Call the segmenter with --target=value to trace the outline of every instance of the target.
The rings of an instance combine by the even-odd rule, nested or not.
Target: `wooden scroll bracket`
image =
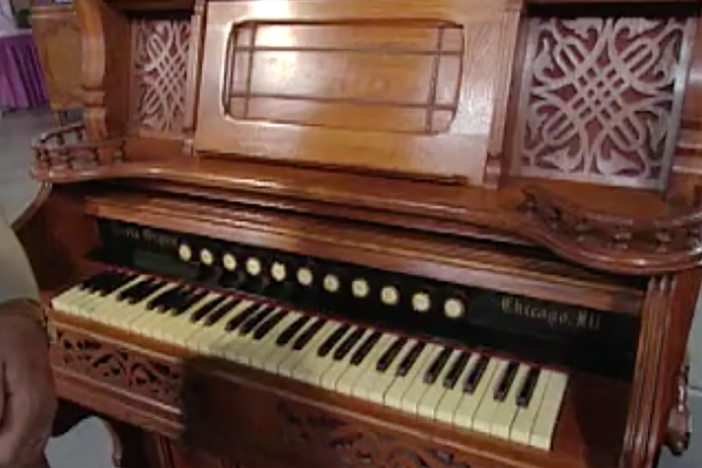
[[[598,212],[589,211],[569,200],[541,187],[532,186],[524,189],[525,201],[517,208],[524,217],[523,232],[528,237],[546,246],[564,257],[590,267],[617,273],[658,274],[676,270],[693,268],[699,265],[702,258],[702,205],[698,194],[691,208],[679,214],[651,219],[635,219]]]
[[[687,450],[689,446],[692,428],[692,423],[688,400],[689,360],[689,355],[687,355],[681,366],[677,381],[677,392],[674,398],[674,402],[668,422],[668,428],[665,441],[666,445],[674,455],[679,456],[683,455]]]

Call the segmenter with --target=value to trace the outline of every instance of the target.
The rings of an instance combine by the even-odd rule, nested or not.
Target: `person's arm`
[[[47,338],[41,319],[43,315],[39,301],[39,291],[27,256],[9,224],[0,216],[0,467],[33,468],[47,466],[43,453],[49,437],[56,406],[51,370],[48,357]]]

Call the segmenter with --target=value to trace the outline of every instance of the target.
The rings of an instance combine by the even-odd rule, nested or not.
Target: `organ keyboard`
[[[108,271],[92,277],[55,298],[51,303],[55,310],[184,347],[205,355],[218,357],[413,414],[543,449],[549,448],[567,381],[564,373],[452,346],[408,337],[374,328],[307,314],[245,296],[220,293],[130,272]]]
[[[685,347],[701,282],[702,240],[700,69],[702,62],[699,1],[517,0],[73,0],[83,45],[84,122],[52,130],[37,138],[32,176],[43,184],[39,198],[15,226],[36,273],[52,331],[51,359],[61,403],[56,432],[93,413],[109,421],[123,453],[115,457],[121,466],[193,467],[653,468],[664,445],[679,455],[689,442]]]

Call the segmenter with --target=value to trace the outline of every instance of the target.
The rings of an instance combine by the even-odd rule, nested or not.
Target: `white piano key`
[[[508,393],[504,401],[499,404],[493,416],[491,424],[490,433],[498,438],[509,439],[511,427],[518,411],[517,398],[519,393],[522,388],[525,379],[529,369],[529,365],[521,364],[518,369]]]
[[[501,380],[503,375],[510,361],[494,359],[498,362],[497,367],[490,384],[486,390],[474,415],[472,429],[479,432],[490,433],[490,430],[495,411],[500,404],[494,397],[494,393]]]
[[[425,417],[433,419],[435,418],[440,403],[447,391],[444,385],[444,380],[456,361],[462,355],[461,351],[454,350],[434,383],[430,385],[418,405],[418,414]],[[460,380],[456,382],[457,387]]]
[[[418,377],[421,371],[425,369],[426,363],[434,354],[436,349],[441,349],[438,345],[431,343],[427,343],[407,374],[404,376],[397,376],[392,384],[385,394],[383,400],[385,405],[398,409],[402,409],[402,398],[412,385]]]
[[[123,307],[125,303],[117,299],[118,295],[123,291],[131,287],[137,283],[148,277],[141,275],[119,288],[111,294],[105,296],[101,296],[94,294],[89,297],[85,297],[80,303],[74,303],[73,312],[85,318],[102,323],[106,323],[106,319],[110,317],[114,311]]]
[[[332,332],[324,340],[320,341],[314,352],[308,354],[304,362],[293,371],[293,377],[314,384],[319,385],[323,376],[328,369],[336,362],[333,359],[333,352],[328,353],[325,357],[319,357],[317,353],[318,349],[334,332]],[[350,364],[349,360],[352,353],[359,347],[361,342],[370,334],[367,329],[352,348],[343,361],[347,369]],[[338,327],[342,323],[338,323],[334,330]]]
[[[550,377],[553,372],[541,370],[529,404],[526,408],[520,408],[517,413],[515,420],[510,431],[510,440],[524,444],[529,444],[532,431],[534,425],[546,391]]]
[[[551,448],[554,431],[567,385],[567,376],[562,373],[555,372],[550,376],[547,388],[530,437],[530,445],[539,449],[548,450]]]
[[[498,372],[498,367],[502,368],[502,364],[507,365],[506,361],[491,358],[480,381],[472,394],[466,393],[465,392],[454,414],[453,421],[454,425],[469,429],[473,428],[475,415],[486,394],[493,386],[493,376],[501,374]],[[463,381],[459,384],[463,387]]]
[[[167,326],[161,327],[157,324],[151,324],[154,328],[152,336],[175,344],[184,345],[186,339],[197,330],[196,324],[191,321],[191,316],[201,308],[213,301],[221,298],[221,294],[209,293],[206,297],[189,308],[185,311],[168,322]]]
[[[292,349],[295,341],[305,330],[313,324],[315,320],[313,317],[309,317],[309,319],[288,342],[283,345],[278,345],[276,342],[276,346],[272,353],[267,356],[264,363],[263,368],[269,372],[276,374],[278,373],[278,369],[282,362],[289,358],[291,354],[297,352]],[[285,330],[283,329],[281,333]]]
[[[435,348],[429,353],[428,353],[423,365],[418,371],[414,380],[402,397],[401,402],[401,409],[410,414],[417,414],[420,402],[430,386],[424,382],[424,377],[427,371],[443,350],[443,346],[435,345]]]
[[[252,332],[245,335],[241,333],[243,325],[249,320],[256,316],[260,313],[269,310],[269,305],[259,303],[253,308],[253,313],[246,318],[235,330],[226,330],[218,342],[214,344],[215,355],[225,358],[234,362],[245,362],[245,358],[240,354],[239,350],[247,341],[252,339]]]
[[[373,386],[380,374],[376,368],[377,362],[399,337],[390,333],[385,333],[381,342],[377,344],[371,355],[367,356],[366,360],[370,360],[359,377],[354,383],[351,389],[352,396],[366,400],[370,399],[368,393]]]
[[[339,379],[336,384],[336,391],[347,395],[351,395],[354,386],[366,369],[375,364],[380,355],[380,352],[386,348],[387,344],[393,341],[390,335],[384,333],[375,344],[373,348],[358,365],[354,365],[350,363],[351,356],[349,356],[349,367]],[[364,341],[375,331],[371,330],[359,341]],[[362,346],[357,346],[353,352],[355,352]]]
[[[472,370],[479,360],[480,355],[472,352],[463,371],[457,380],[456,385],[452,388],[446,391],[442,397],[436,410],[434,415],[435,419],[442,421],[449,424],[453,424],[455,415],[460,404],[464,396],[463,386],[465,381]]]
[[[347,337],[354,333],[359,327],[355,326],[350,328],[347,332],[332,350],[328,356],[330,360],[331,364],[320,377],[319,384],[324,388],[331,390],[335,390],[338,381],[341,377],[348,369],[350,365],[350,357],[360,345],[360,343],[363,339],[357,341],[343,358],[339,360],[334,360],[333,357],[335,351],[338,346],[345,341]]]
[[[289,356],[278,365],[278,374],[288,377],[293,377],[293,370],[300,366],[304,366],[309,354],[316,353],[316,349],[338,326],[340,322],[334,321],[327,321],[317,332],[310,341],[307,342],[303,349],[297,351],[292,350]],[[307,329],[315,323],[315,319],[313,322],[304,328]],[[296,340],[302,334],[298,334],[292,341]]]
[[[373,385],[369,388],[367,393],[369,400],[380,404],[384,404],[384,399],[388,389],[392,386],[396,379],[396,373],[399,366],[407,355],[418,341],[415,339],[408,339],[407,341],[385,372],[376,372],[376,376],[373,380]]]
[[[277,350],[278,346],[276,342],[280,334],[296,320],[303,315],[298,312],[292,311],[288,311],[284,318],[277,324],[259,341],[259,345],[255,348],[249,358],[249,362],[252,367],[260,368],[264,368],[267,358]]]
[[[256,305],[255,301],[244,299],[238,303],[214,324],[209,326],[203,324],[203,329],[190,337],[187,342],[187,346],[192,349],[196,350],[206,355],[215,355],[217,350],[217,344],[223,337],[226,333],[226,327],[228,322]]]
[[[242,339],[238,340],[234,343],[234,348],[227,351],[235,354],[235,361],[249,366],[250,356],[253,353],[255,348],[259,345],[260,341],[254,339],[255,327]],[[269,305],[266,310],[270,310],[264,320],[258,323],[257,327],[261,325],[264,321],[269,319],[274,314],[281,310],[279,307],[274,307],[271,311]]]

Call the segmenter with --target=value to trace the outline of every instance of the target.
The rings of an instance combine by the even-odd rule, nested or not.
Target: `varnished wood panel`
[[[32,32],[40,60],[49,97],[50,108],[53,112],[58,113],[81,108],[83,104],[82,82],[81,78],[82,62],[82,50],[81,37],[77,22],[75,11],[71,5],[52,6],[42,5],[35,5],[32,9]]]
[[[269,8],[258,2],[216,3],[208,4],[203,75],[195,149],[201,152],[224,153],[282,162],[401,174],[409,176],[458,180],[476,185],[482,184],[484,163],[491,148],[500,146],[492,141],[493,120],[500,118],[507,74],[515,39],[512,25],[518,21],[520,1],[479,2],[425,1],[386,3],[379,10],[372,1],[358,0],[345,3],[297,2],[284,8]]]

